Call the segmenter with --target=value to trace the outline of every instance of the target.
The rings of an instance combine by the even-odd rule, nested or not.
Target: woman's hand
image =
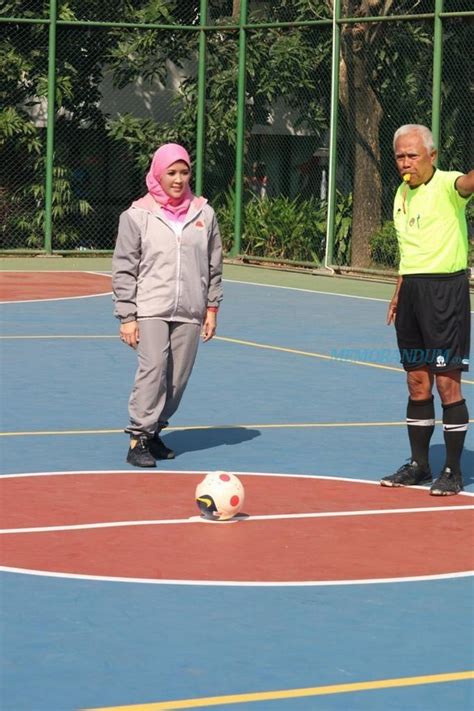
[[[135,349],[137,348],[139,340],[139,329],[137,321],[131,321],[126,323],[121,323],[119,332],[120,334],[120,339],[125,343]]]
[[[206,316],[202,329],[201,334],[202,340],[205,342],[211,340],[214,336],[216,332],[217,316],[217,312],[208,310]]]

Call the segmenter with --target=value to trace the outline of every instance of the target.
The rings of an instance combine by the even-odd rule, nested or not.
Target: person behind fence
[[[395,161],[402,180],[394,198],[394,220],[400,251],[399,276],[395,292],[388,309],[387,324],[394,322],[402,363],[406,371],[409,395],[406,418],[412,458],[393,474],[384,477],[380,484],[392,487],[432,483],[432,475],[429,462],[429,445],[435,424],[433,389],[434,382],[441,400],[446,460],[441,472],[430,488],[431,495],[455,495],[463,489],[461,458],[469,420],[468,410],[461,389],[461,373],[469,369],[470,331],[470,312],[467,228],[465,210],[468,201],[474,190],[474,169],[466,174],[455,171],[442,171],[435,167],[436,152],[430,130],[424,126],[411,124],[400,127],[394,134]]]
[[[248,181],[249,188],[253,195],[259,199],[263,200],[268,197],[268,178],[265,163],[255,161],[252,166],[252,174]]]
[[[112,264],[112,280],[116,316],[120,321],[119,333],[122,341],[137,350],[138,366],[129,402],[130,423],[125,430],[131,437],[126,461],[137,467],[154,467],[157,459],[172,459],[176,454],[161,441],[160,433],[177,410],[193,368],[200,338],[205,342],[213,338],[216,331],[217,312],[222,298],[222,245],[215,213],[204,197],[194,197],[190,187],[191,163],[187,151],[181,145],[170,143],[161,146],[154,154],[146,180],[148,192],[121,214]]]

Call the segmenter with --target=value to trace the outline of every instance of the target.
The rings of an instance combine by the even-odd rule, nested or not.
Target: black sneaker
[[[430,489],[430,494],[436,496],[444,496],[455,495],[463,490],[463,483],[462,474],[453,472],[449,467],[445,467]]]
[[[155,460],[150,451],[150,442],[151,440],[144,435],[141,435],[137,438],[132,437],[127,456],[127,462],[137,467],[155,467],[156,465]]]
[[[162,460],[167,460],[175,458],[175,452],[164,444],[162,440],[156,432],[153,438],[149,442],[149,448],[150,452],[155,459]]]
[[[432,482],[432,475],[429,467],[426,469],[422,469],[420,465],[414,460],[399,468],[396,472],[381,479],[380,483],[382,486],[393,487],[410,486],[419,485]]]

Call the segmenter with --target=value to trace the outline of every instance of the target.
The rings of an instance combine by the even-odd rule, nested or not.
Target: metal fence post
[[[196,138],[196,157],[195,180],[195,190],[197,195],[201,195],[203,190],[204,157],[205,149],[205,122],[206,100],[206,44],[207,46],[206,28],[208,17],[208,0],[200,0],[200,23],[199,46],[198,71],[198,98],[197,115]]]
[[[52,254],[52,209],[53,187],[54,142],[55,124],[56,78],[56,41],[57,19],[57,0],[50,0],[49,27],[48,56],[48,82],[47,105],[47,127],[46,150],[45,183],[45,209],[44,232],[44,248],[47,254]]]
[[[439,151],[440,143],[440,125],[441,103],[442,62],[443,40],[443,22],[439,14],[443,12],[443,0],[435,0],[434,34],[433,49],[433,73],[432,96],[432,123],[431,128],[435,146]]]
[[[325,257],[325,267],[329,269],[334,260],[335,219],[337,154],[337,132],[339,92],[340,38],[340,29],[338,23],[340,19],[340,0],[334,0],[333,6],[332,37],[331,96],[329,151],[328,196],[327,223]]]
[[[246,38],[247,33],[246,29],[248,0],[241,0],[240,8],[239,27],[239,51],[238,74],[237,103],[237,125],[236,148],[235,185],[235,207],[234,240],[231,254],[235,256],[240,253],[242,222],[243,196],[243,177],[245,138],[245,109],[246,87]]]

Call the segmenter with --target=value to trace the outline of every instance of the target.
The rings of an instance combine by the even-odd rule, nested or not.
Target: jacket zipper
[[[175,301],[173,311],[170,317],[172,321],[177,312],[179,303],[180,291],[181,263],[181,249],[182,235],[185,227],[196,219],[201,212],[201,209],[197,209],[199,210],[194,214],[180,226],[174,224],[172,225],[166,221],[157,216],[162,222],[172,229],[175,235],[177,248],[176,280]]]
[[[176,273],[176,280],[175,301],[172,315],[170,316],[172,320],[176,315],[179,303],[180,291],[181,263],[181,246],[183,227],[181,226],[173,225],[173,230],[175,235],[177,248]]]

